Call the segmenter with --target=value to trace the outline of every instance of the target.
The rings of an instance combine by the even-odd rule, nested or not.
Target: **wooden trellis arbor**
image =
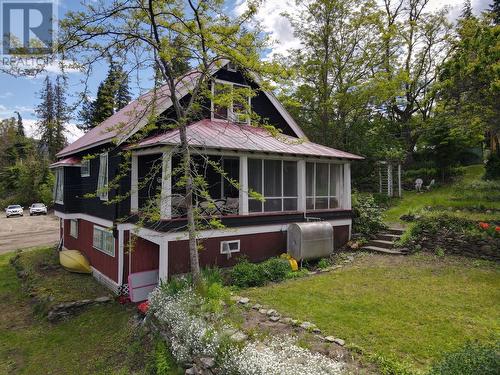
[[[401,163],[396,161],[380,161],[376,164],[378,165],[379,179],[379,192],[382,194],[386,194],[390,197],[402,197],[401,178]]]

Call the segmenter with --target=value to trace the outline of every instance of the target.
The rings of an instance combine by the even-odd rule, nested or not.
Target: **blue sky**
[[[0,119],[14,116],[14,111],[19,111],[23,117],[28,134],[36,137],[34,130],[36,121],[34,109],[39,102],[39,92],[46,75],[55,77],[58,70],[57,66],[51,66],[45,74],[41,74],[35,78],[16,77],[0,72]],[[293,7],[294,0],[267,0],[260,9],[257,16],[264,28],[276,42],[272,52],[285,52],[288,48],[297,47],[298,43],[294,37],[289,23],[279,14]],[[78,100],[78,95],[83,89],[82,81],[83,74],[73,71],[68,74],[68,103],[74,105]],[[94,69],[89,83],[90,93],[94,96],[98,84],[104,79],[108,68],[105,64]],[[447,5],[451,7],[451,13],[452,17],[458,14],[463,2],[462,0],[430,0],[431,10]],[[58,2],[57,12],[60,19],[68,10],[77,10],[82,8],[78,0],[54,0],[54,4]],[[74,125],[77,120],[73,119],[67,126],[67,137],[70,142],[82,134]],[[245,0],[231,0],[227,2],[228,12],[234,11],[238,13],[245,5]],[[476,12],[483,10],[488,6],[489,0],[473,0],[472,5]],[[137,83],[131,80],[131,88],[135,95],[139,94]],[[146,85],[141,84],[142,88]]]

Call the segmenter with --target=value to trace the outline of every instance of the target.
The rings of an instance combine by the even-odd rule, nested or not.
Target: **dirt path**
[[[25,211],[24,216],[7,218],[4,216],[0,216],[0,254],[14,250],[38,246],[49,245],[56,243],[59,238],[59,225],[58,218],[50,214],[46,216],[29,216],[29,212]]]

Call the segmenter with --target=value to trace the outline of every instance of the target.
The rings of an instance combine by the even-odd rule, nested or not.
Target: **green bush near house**
[[[382,210],[375,200],[374,196],[370,194],[354,192],[352,195],[352,208],[354,216],[353,221],[353,229],[354,233],[364,236],[369,236],[375,234],[386,227],[382,219]]]
[[[291,271],[291,268],[288,260],[280,258],[272,258],[260,263],[251,263],[247,260],[243,260],[236,264],[231,271],[231,281],[233,285],[243,288],[264,285],[269,282],[278,282],[286,279]]]
[[[428,375],[475,375],[479,374],[484,375],[498,375],[500,372],[500,343],[493,345],[487,345],[468,342],[459,350],[446,354],[442,360],[433,365]]]

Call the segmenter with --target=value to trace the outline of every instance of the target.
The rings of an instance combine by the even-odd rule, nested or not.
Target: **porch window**
[[[62,204],[63,204],[64,196],[64,170],[63,168],[59,168],[55,170],[56,176],[56,181],[54,187],[53,196],[55,203]]]
[[[337,186],[341,180],[341,166],[337,164],[321,163],[306,163],[306,207],[308,210],[331,209],[339,207],[339,202],[337,190]]]
[[[115,257],[115,243],[112,231],[108,229],[94,225],[93,230],[93,247],[98,250],[110,256]]]
[[[108,153],[100,154],[100,159],[99,170],[97,190],[97,195],[101,200],[108,201]]]
[[[248,159],[248,183],[249,189],[264,196],[265,201],[262,202],[256,199],[249,198],[249,212],[268,212],[291,211],[297,210],[297,163],[292,161],[252,159]]]
[[[212,93],[214,98],[212,101],[212,119],[219,119],[232,121],[237,123],[250,124],[250,118],[248,109],[250,106],[249,86],[241,85],[229,82],[216,80],[212,86]]]

